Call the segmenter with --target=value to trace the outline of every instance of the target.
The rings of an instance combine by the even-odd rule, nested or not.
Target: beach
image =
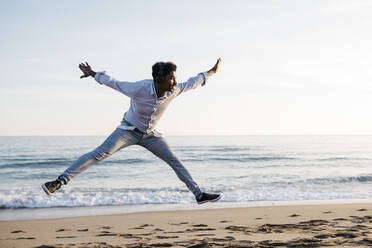
[[[0,222],[0,247],[4,248],[9,247],[325,247],[329,246],[340,247],[367,247],[372,246],[372,203],[349,203],[344,204],[273,206],[233,208],[150,212],[94,216],[50,219],[42,219]]]

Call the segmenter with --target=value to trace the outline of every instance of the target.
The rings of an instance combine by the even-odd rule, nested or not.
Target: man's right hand
[[[90,65],[86,62],[86,64],[83,63],[79,64],[79,68],[80,68],[84,75],[83,74],[80,78],[90,77],[89,76],[95,77],[96,72],[92,70]]]

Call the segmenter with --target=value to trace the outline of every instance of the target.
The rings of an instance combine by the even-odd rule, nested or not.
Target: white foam
[[[72,187],[55,192],[52,196],[47,196],[41,189],[20,188],[8,191],[4,190],[0,190],[0,204],[1,208],[40,208],[63,207],[113,206],[159,204],[186,204],[195,202],[194,196],[188,191],[182,188],[163,188],[155,189],[151,188],[133,189],[112,189],[100,188],[78,189]],[[367,199],[372,198],[372,190],[369,184],[357,183],[350,184],[347,188],[342,184],[319,185],[301,184],[296,185],[283,183],[272,185],[260,185],[256,187],[240,187],[232,186],[228,187],[220,186],[210,187],[213,189],[224,194],[222,202],[276,201],[320,200],[345,199]]]

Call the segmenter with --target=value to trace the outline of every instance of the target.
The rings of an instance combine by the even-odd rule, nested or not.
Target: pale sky
[[[158,61],[172,61],[176,63],[179,84],[200,72],[210,69],[218,57],[222,58],[220,71],[210,78],[206,86],[189,92],[178,98],[172,103],[156,128],[167,135],[312,134],[372,134],[372,116],[370,112],[372,104],[372,1],[365,0],[271,1],[260,0],[224,1],[50,1],[25,0],[21,1],[2,1],[0,11],[0,73],[0,135],[108,135],[118,126],[129,105],[129,98],[105,86],[97,84],[92,78],[80,79],[79,63],[88,61],[96,71],[104,70],[110,75],[122,81],[135,81],[151,77],[151,65]]]

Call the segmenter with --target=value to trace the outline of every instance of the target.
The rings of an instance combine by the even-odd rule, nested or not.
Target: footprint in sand
[[[331,235],[335,237],[351,238],[355,238],[359,236],[360,235],[357,235],[352,233],[340,232],[342,233],[338,233]]]
[[[152,232],[148,233],[143,233],[137,234],[135,235],[142,236],[149,236],[155,234]]]
[[[195,227],[206,227],[209,225],[203,224],[196,224],[191,226]]]
[[[210,234],[197,234],[194,236],[202,236],[200,237],[205,236],[213,236],[217,235],[212,233]]]
[[[128,233],[124,233],[119,235],[121,237],[128,238],[132,238],[130,239],[135,238],[139,238],[141,237]]]
[[[170,225],[182,225],[189,224],[189,222],[182,222],[178,223],[167,223]]]
[[[330,237],[332,235],[323,234],[318,235],[314,236],[314,238],[319,239],[326,239]]]
[[[118,236],[118,234],[114,233],[107,232],[103,232],[101,233],[96,235],[96,237],[109,236]]]
[[[177,238],[180,236],[156,236],[157,239],[168,239]]]
[[[367,209],[361,208],[361,209],[356,210],[358,211],[369,211]]]
[[[198,244],[190,246],[187,247],[189,248],[210,248],[212,247],[208,244],[202,243],[204,244]]]
[[[174,245],[170,243],[155,243],[151,244],[151,247],[173,247]]]
[[[347,219],[343,218],[337,218],[333,219],[333,221],[347,221]]]
[[[194,228],[190,229],[186,229],[186,232],[190,232],[205,231],[213,231],[217,229],[214,228]]]
[[[227,230],[231,230],[232,232],[241,231],[246,232],[244,231],[248,230],[248,227],[242,226],[228,226],[224,228]]]
[[[151,224],[144,224],[138,227],[128,228],[131,229],[144,229],[146,227],[151,226],[155,226]]]
[[[144,224],[139,227],[144,227],[142,228],[150,226],[155,226],[152,224]]]
[[[71,229],[59,228],[61,229],[56,230],[56,232],[62,232],[67,231],[71,231]]]
[[[229,242],[235,240],[235,238],[231,236],[225,236],[225,238],[213,238],[210,240],[217,242]]]
[[[188,229],[184,231],[174,231],[164,232],[164,234],[169,234],[167,233],[171,234],[180,233],[185,233],[189,231],[186,231],[190,229]]]
[[[370,238],[364,238],[364,239],[358,242],[358,244],[372,246],[372,239]]]

